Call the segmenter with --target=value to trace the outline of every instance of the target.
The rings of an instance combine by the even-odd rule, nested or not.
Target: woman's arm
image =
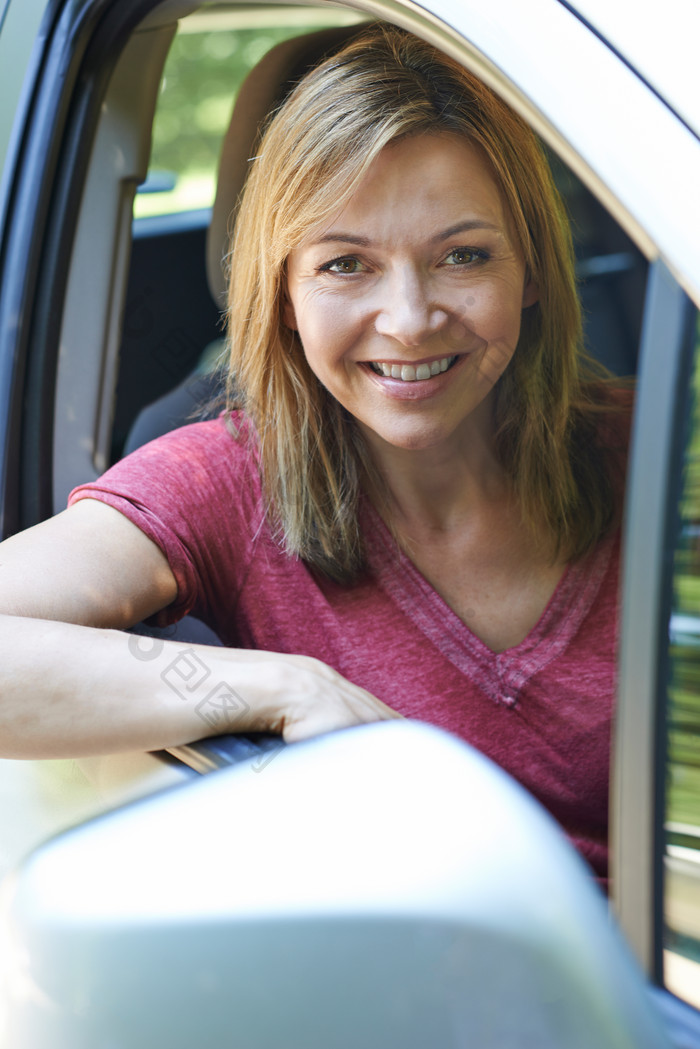
[[[359,723],[398,716],[385,705],[312,658],[140,639],[121,631],[171,603],[176,595],[176,584],[162,551],[119,512],[95,500],[82,500],[58,516],[0,544],[0,756],[17,758],[73,756],[173,746],[222,732],[264,730],[281,733],[290,741]]]
[[[176,598],[177,586],[167,561],[159,547],[118,511],[94,499],[84,499],[52,518],[0,543],[0,613],[123,629],[131,626],[171,603]]]

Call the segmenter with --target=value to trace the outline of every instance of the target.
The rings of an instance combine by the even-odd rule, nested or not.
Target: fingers
[[[221,660],[221,674],[246,701],[246,725],[241,725],[240,731],[265,731],[282,735],[287,742],[295,742],[328,732],[377,721],[398,718],[402,716],[369,692],[351,682],[322,661],[308,656],[263,651],[220,648],[214,658]]]
[[[302,680],[296,682],[295,697],[289,693],[283,720],[282,734],[287,742],[299,741],[319,734],[382,720],[394,719],[402,716],[369,692],[355,685],[327,666],[315,660],[305,660],[311,665],[304,666],[301,671]]]

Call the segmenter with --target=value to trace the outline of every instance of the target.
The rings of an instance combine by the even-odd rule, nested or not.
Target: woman
[[[376,26],[308,74],[274,116],[261,142],[238,216],[232,253],[229,320],[231,413],[161,437],[72,494],[69,510],[2,545],[2,730],[6,756],[40,756],[168,747],[224,730],[271,730],[291,741],[370,720],[401,716],[420,717],[456,732],[502,764],[548,806],[601,876],[605,873],[608,749],[614,680],[620,466],[612,402],[583,356],[569,234],[549,172],[533,134],[511,110],[460,66],[403,31]],[[151,615],[166,624],[192,610],[207,621],[230,648],[168,646],[145,654],[119,631]],[[40,719],[28,696],[41,695]]]

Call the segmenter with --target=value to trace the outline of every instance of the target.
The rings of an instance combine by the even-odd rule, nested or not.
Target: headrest
[[[210,289],[215,302],[224,309],[226,303],[227,279],[225,260],[228,250],[238,201],[246,179],[261,125],[272,109],[280,103],[298,80],[327,54],[337,49],[358,32],[358,25],[321,30],[285,40],[271,49],[250,72],[239,90],[221,152],[216,193],[207,241],[207,275]]]

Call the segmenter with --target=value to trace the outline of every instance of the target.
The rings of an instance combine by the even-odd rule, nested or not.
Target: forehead
[[[417,230],[435,223],[481,219],[509,228],[510,221],[504,199],[490,163],[479,146],[466,138],[449,134],[422,134],[398,139],[385,146],[374,159],[359,184],[344,204],[330,219],[316,226],[308,236],[312,239],[343,227],[367,227],[378,231],[391,225],[411,226]]]

